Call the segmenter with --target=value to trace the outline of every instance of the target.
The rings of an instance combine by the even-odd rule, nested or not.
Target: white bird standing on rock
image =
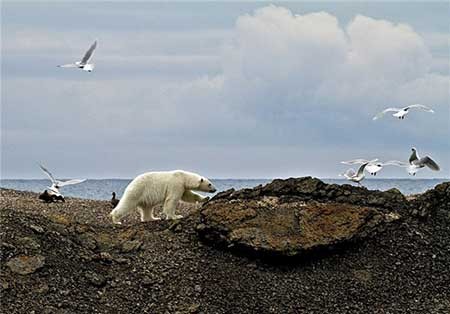
[[[76,184],[84,182],[87,179],[74,179],[65,181],[61,181],[54,178],[54,177],[42,164],[39,165],[42,171],[48,176],[52,183],[51,187],[48,187],[49,191],[49,194],[54,195],[57,197],[62,197],[63,200],[64,198],[62,194],[61,194],[59,189],[64,186]]]
[[[439,171],[440,169],[439,165],[434,161],[431,157],[427,156],[420,158],[415,147],[412,147],[412,152],[411,154],[408,162],[395,161],[391,161],[392,164],[402,167],[405,167],[410,175],[415,175],[418,171],[426,166],[432,170],[435,171]]]
[[[365,169],[367,172],[374,176],[376,176],[379,171],[385,166],[391,165],[395,165],[398,166],[398,161],[393,160],[385,162],[381,162],[376,159],[370,160],[360,159],[356,159],[354,160],[346,161],[342,161],[341,163],[349,165],[355,164],[359,164],[368,163]]]
[[[382,117],[388,112],[396,112],[391,115],[400,119],[404,119],[407,114],[409,113],[410,109],[415,108],[417,108],[423,110],[427,112],[434,113],[433,109],[430,108],[426,106],[419,104],[415,104],[399,109],[401,108],[388,108],[377,114],[372,120],[376,120]]]
[[[78,61],[74,63],[70,64],[58,65],[58,67],[69,68],[78,68],[88,72],[92,72],[95,66],[93,63],[89,63],[89,62],[92,58],[95,50],[97,46],[97,40],[94,41],[94,42],[87,51],[83,57],[81,61]]]
[[[356,173],[355,172],[353,169],[348,169],[345,173],[341,174],[340,175],[340,176],[344,176],[347,180],[361,184],[360,182],[365,178],[365,176],[364,171],[369,162],[366,162],[361,165]]]

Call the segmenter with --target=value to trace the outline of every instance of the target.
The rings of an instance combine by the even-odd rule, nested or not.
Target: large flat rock
[[[230,246],[237,246],[259,252],[281,255],[295,255],[316,249],[334,246],[343,242],[360,239],[374,234],[378,231],[383,229],[384,225],[398,219],[401,214],[391,209],[397,206],[400,209],[405,207],[406,200],[402,194],[393,190],[388,192],[370,191],[366,189],[343,186],[328,185],[317,179],[308,178],[276,180],[267,185],[239,191],[230,190],[220,194],[204,205],[201,210],[201,223],[196,227],[203,238]]]

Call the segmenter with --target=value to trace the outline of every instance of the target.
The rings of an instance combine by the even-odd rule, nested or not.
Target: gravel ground
[[[176,223],[163,221],[140,223],[137,215],[129,218],[122,226],[112,225],[107,215],[111,210],[109,202],[68,198],[66,203],[45,204],[37,200],[37,194],[3,189],[0,201],[1,225],[1,272],[0,276],[1,302],[0,313],[322,313],[446,313],[450,313],[450,215],[448,209],[439,210],[425,220],[406,218],[375,237],[334,250],[302,258],[269,260],[246,256],[242,253],[216,248],[200,241],[195,230],[199,220],[198,208],[190,205],[180,206],[179,211],[188,217]]]

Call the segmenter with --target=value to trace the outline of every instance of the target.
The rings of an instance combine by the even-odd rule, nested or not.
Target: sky
[[[1,178],[46,178],[36,164],[41,162],[59,178],[130,178],[147,171],[182,169],[196,172],[211,178],[264,178],[310,176],[333,178],[347,169],[340,161],[358,158],[407,161],[413,145],[421,155],[429,155],[442,166],[440,173],[425,169],[417,174],[419,178],[450,178],[450,95],[448,2],[189,2],[62,2],[40,2],[2,1],[1,44]],[[416,102],[434,108],[435,114],[416,111],[400,122],[387,114],[383,119],[372,121],[373,115],[388,107],[403,107]],[[95,38],[99,42],[92,61],[96,67],[92,73],[55,66],[79,60]],[[390,167],[380,171],[379,178],[409,177],[404,168]]]

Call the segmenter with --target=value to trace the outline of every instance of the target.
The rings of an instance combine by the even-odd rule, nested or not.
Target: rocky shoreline
[[[140,223],[135,215],[120,226],[112,225],[107,215],[111,210],[109,202],[68,198],[65,203],[45,204],[39,201],[35,193],[2,189],[0,202],[1,218],[1,268],[0,281],[2,313],[449,313],[450,307],[450,183],[446,182],[423,194],[408,199],[396,190],[382,192],[346,185],[329,185],[312,178],[275,180],[268,185],[237,191],[231,190],[220,193],[203,206],[181,205],[178,211],[187,217],[175,223],[164,221]]]

